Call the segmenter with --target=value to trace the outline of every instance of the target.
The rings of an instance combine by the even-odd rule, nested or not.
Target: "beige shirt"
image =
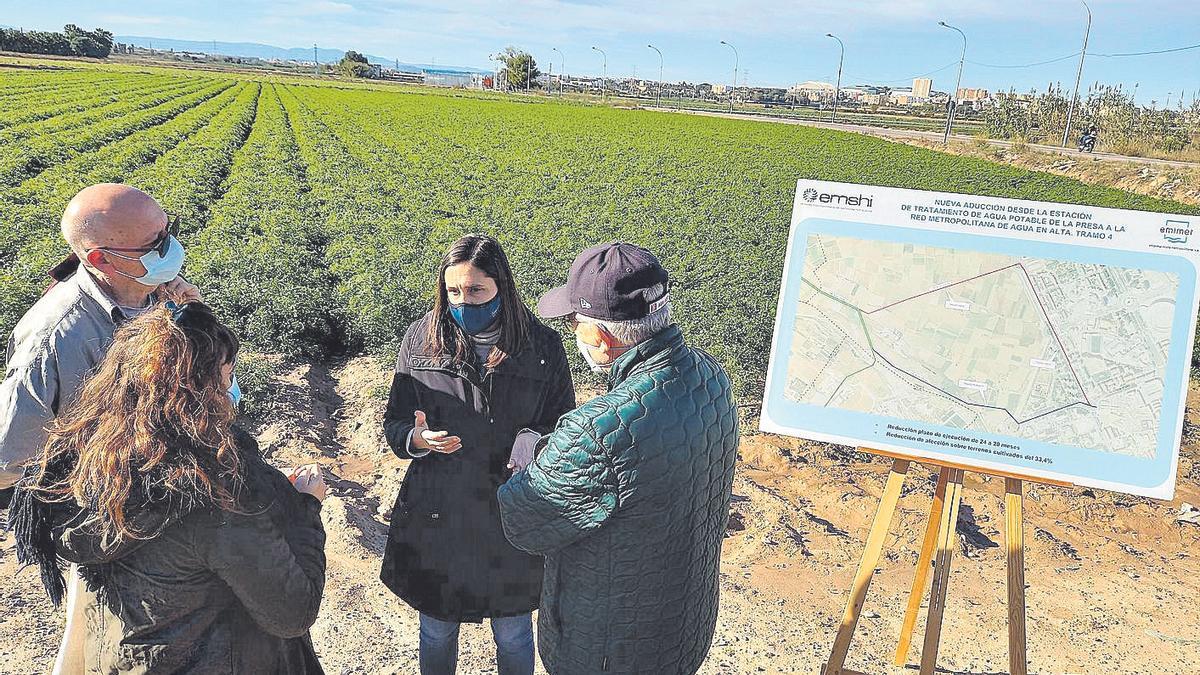
[[[97,367],[111,343],[117,326],[128,318],[121,308],[98,286],[94,277],[81,266],[71,277],[53,287],[32,306],[18,323],[9,340],[4,378],[0,385],[0,489],[10,487],[21,477],[22,466],[40,452],[47,438],[46,426],[77,393],[85,377]]]

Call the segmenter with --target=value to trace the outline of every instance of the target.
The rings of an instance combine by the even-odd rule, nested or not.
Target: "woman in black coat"
[[[540,323],[520,300],[506,256],[496,240],[486,235],[467,235],[454,244],[442,260],[437,277],[437,292],[433,310],[408,328],[398,357],[384,423],[387,440],[395,455],[411,461],[395,504],[381,575],[384,584],[420,613],[420,667],[422,675],[453,673],[456,666],[459,623],[489,619],[497,646],[499,675],[531,675],[535,656],[530,612],[539,605],[544,560],[513,548],[503,533],[496,494],[500,485],[532,460],[537,439],[552,430],[559,416],[575,407],[574,390],[560,334]]]
[[[253,438],[234,426],[236,390],[230,390],[239,340],[202,304],[153,308],[120,328],[108,353],[71,406],[55,420],[39,461],[28,466],[16,491],[10,515],[21,563],[38,565],[50,599],[58,605],[65,590],[61,561],[76,562],[88,588],[79,594],[87,627],[63,643],[65,652],[80,655],[87,675],[134,672],[149,675],[212,675],[257,674],[318,675],[322,672],[308,630],[317,618],[325,581],[324,531],[319,514],[327,488],[313,465],[286,476],[264,461]]]

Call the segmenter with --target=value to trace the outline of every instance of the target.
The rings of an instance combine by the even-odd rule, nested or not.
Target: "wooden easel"
[[[956,529],[964,471],[977,469],[947,463],[929,462],[941,467],[894,660],[896,666],[905,666],[932,559],[937,551],[920,666],[920,675],[934,675],[953,550],[956,543]],[[892,457],[893,464],[869,532],[860,564],[851,587],[849,599],[828,660],[823,670],[824,675],[864,675],[843,667],[898,501],[903,483],[911,462],[926,461],[874,449],[858,448],[862,451]],[[1023,477],[1016,474],[984,472],[1005,478],[1005,542],[1007,557],[1009,633],[1009,669],[1011,675],[1026,675],[1023,509]],[[1069,484],[1036,479],[1044,483],[1064,486]]]

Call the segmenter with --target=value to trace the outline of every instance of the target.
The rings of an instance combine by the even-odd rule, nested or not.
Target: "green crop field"
[[[814,178],[1132,208],[1194,211],[1187,207],[1055,177],[849,134],[794,126],[408,88],[376,89],[163,70],[102,69],[39,71],[0,69],[0,330],[4,336],[45,287],[44,270],[66,253],[57,222],[69,197],[91,182],[120,181],[145,189],[183,220],[190,278],[249,343],[261,351],[322,358],[347,353],[391,351],[406,325],[428,307],[435,265],[448,244],[464,233],[484,230],[502,239],[528,302],[562,280],[575,252],[587,245],[618,238],[642,244],[657,252],[673,275],[677,317],[692,341],[726,362],[745,402],[756,401],[761,390],[796,179]]]

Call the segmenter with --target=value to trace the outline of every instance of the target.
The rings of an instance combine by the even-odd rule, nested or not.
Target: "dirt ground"
[[[1030,673],[1200,673],[1200,633],[1195,613],[1200,590],[1200,526],[1175,522],[1182,501],[1200,505],[1199,411],[1190,405],[1176,499],[1169,503],[1089,490],[1027,485],[1025,510],[1027,610]],[[712,650],[700,673],[818,673],[829,651],[889,465],[888,461],[825,445],[751,433],[742,442],[722,566],[722,609]],[[380,425],[388,376],[384,364],[361,357],[330,370],[309,363],[280,363],[268,413],[252,425],[272,462],[285,467],[312,460],[324,465],[332,490],[322,512],[328,535],[328,581],[322,611],[312,636],[328,673],[416,673],[417,615],[382,586],[377,577],[387,525],[378,511],[394,500],[406,463],[385,452]],[[1003,540],[1003,480],[967,473],[940,652],[940,672],[987,675],[1008,671]],[[906,669],[890,665],[934,484],[934,470],[913,466],[846,666],[867,673],[911,673],[919,657],[924,608]],[[47,673],[62,629],[62,618],[43,597],[34,569],[18,570],[10,537],[0,544],[0,593],[0,673]],[[495,673],[494,651],[486,625],[467,625],[462,634],[460,673]]]

